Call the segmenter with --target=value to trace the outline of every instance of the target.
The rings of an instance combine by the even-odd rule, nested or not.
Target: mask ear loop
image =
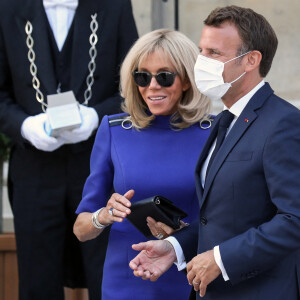
[[[225,63],[232,61],[245,55],[253,51],[251,50],[241,55],[229,60],[230,61],[228,61],[223,64],[227,64]],[[230,84],[230,85],[237,81],[238,80],[247,73],[245,72],[243,73],[237,78],[228,84]]]
[[[238,80],[247,73],[245,72],[243,73],[237,78],[228,84],[230,84],[230,85]]]
[[[231,59],[223,63],[225,64],[239,58],[253,51],[251,50],[247,52],[238,56]]]

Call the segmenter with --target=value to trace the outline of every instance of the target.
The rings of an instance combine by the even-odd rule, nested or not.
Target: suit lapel
[[[217,135],[218,127],[220,117],[220,113],[218,116],[216,116],[212,124],[212,128],[208,138],[201,152],[198,160],[196,165],[195,172],[196,191],[197,193],[198,199],[202,199],[203,187],[202,189],[201,178],[201,171],[202,165],[205,160],[206,159],[212,144],[215,139]]]
[[[92,31],[91,30],[90,25],[92,20],[91,15],[97,14],[98,29],[97,32],[98,41],[96,47],[98,50],[98,44],[101,43],[100,34],[102,26],[102,22],[103,18],[101,8],[101,1],[96,1],[86,0],[84,1],[80,1],[74,19],[74,32],[72,50],[71,79],[71,87],[73,91],[77,94],[82,84],[85,80],[88,74],[88,66],[90,59],[89,50],[91,46],[89,40]]]
[[[26,42],[25,23],[29,20],[33,27],[32,35],[34,42],[33,49],[35,53],[35,63],[37,67],[37,76],[40,81],[41,85],[41,90],[45,97],[49,94],[56,92],[56,81],[52,57],[50,51],[49,39],[48,38],[47,17],[43,6],[42,1],[32,0],[28,0],[19,5],[24,5],[24,9],[20,10],[21,11],[20,15],[16,15],[16,20],[18,25],[21,32],[21,36],[24,37],[24,43]],[[28,72],[30,72],[29,69],[29,60],[28,63]]]
[[[235,145],[243,135],[247,129],[257,117],[256,113],[252,111],[247,111],[247,110],[241,114],[227,136],[217,154],[210,168],[210,170],[206,178],[202,204],[204,202],[208,192],[217,173],[229,153]],[[245,121],[244,115],[246,115],[248,122]]]
[[[257,117],[256,111],[262,106],[265,101],[273,92],[273,91],[267,82],[261,89],[256,92],[256,94],[252,97],[232,128],[224,141],[215,158],[211,166],[210,170],[206,179],[205,186],[202,197],[202,200],[200,204],[200,210],[206,200],[209,191],[213,183],[214,178],[224,162],[226,158],[230,152],[242,137],[250,126],[251,126]],[[207,153],[205,157],[206,159]]]

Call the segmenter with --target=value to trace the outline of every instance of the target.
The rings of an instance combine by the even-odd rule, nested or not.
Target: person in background
[[[206,19],[199,44],[200,54],[195,65],[195,79],[197,86],[202,93],[213,99],[221,98],[224,105],[224,111],[215,118],[210,135],[199,158],[196,169],[196,186],[200,207],[197,224],[182,229],[166,240],[133,245],[134,250],[143,251],[129,263],[136,276],[155,281],[176,261],[180,270],[186,268],[188,281],[196,292],[190,299],[224,300],[280,300],[284,299],[299,300],[299,273],[300,223],[300,113],[297,108],[275,95],[269,84],[264,81],[264,77],[269,73],[278,42],[275,32],[264,17],[250,9],[234,6],[228,6],[213,10]]]
[[[127,113],[104,117],[97,134],[91,158],[91,172],[85,184],[82,200],[76,212],[79,214],[74,225],[74,234],[82,241],[93,239],[106,232],[106,227],[111,226],[107,253],[105,261],[102,288],[102,299],[111,300],[167,299],[185,299],[189,293],[189,287],[183,273],[178,273],[175,267],[159,282],[154,285],[146,281],[141,282],[131,274],[128,264],[135,254],[131,247],[132,243],[147,239],[125,218],[130,212],[131,201],[133,202],[156,195],[163,195],[188,213],[187,222],[191,222],[197,217],[198,205],[194,183],[194,167],[201,149],[209,134],[209,118],[210,100],[199,93],[194,81],[193,68],[199,51],[194,43],[181,33],[160,28],[143,36],[132,47],[125,59],[121,68],[121,90],[125,100],[124,111]],[[165,238],[173,231],[164,224],[148,218],[149,226],[156,238]],[[115,192],[110,198],[110,192],[113,188]]]
[[[75,211],[80,201],[84,183],[89,173],[89,161],[96,130],[104,115],[120,112],[121,98],[118,91],[118,79],[119,67],[128,50],[137,38],[137,32],[130,1],[124,0],[60,0],[2,0],[0,6],[0,131],[10,137],[13,143],[9,166],[9,194],[14,216],[19,272],[19,294],[21,300],[57,300],[64,299],[63,286],[76,287],[88,287],[90,300],[101,300],[101,280],[108,235],[104,234],[95,240],[83,244],[78,242],[72,231],[76,215]],[[78,102],[81,121],[81,127],[62,132],[56,136],[49,136],[44,127],[48,123],[47,96],[65,92],[72,90]],[[65,121],[63,116],[57,121]]]

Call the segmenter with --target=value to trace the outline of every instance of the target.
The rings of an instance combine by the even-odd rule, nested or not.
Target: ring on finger
[[[163,239],[164,237],[164,235],[160,233],[156,235],[156,238],[159,239]]]
[[[112,206],[108,211],[111,216],[114,216],[113,211],[114,208]]]
[[[198,285],[199,285],[199,283],[193,280],[193,284]]]

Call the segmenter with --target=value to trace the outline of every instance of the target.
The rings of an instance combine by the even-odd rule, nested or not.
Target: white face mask
[[[241,55],[237,57],[231,59],[224,63],[223,62],[200,55],[198,57],[196,63],[194,67],[194,72],[196,85],[200,92],[213,100],[219,99],[224,96],[233,83],[241,78],[246,72],[242,74],[236,79],[229,83],[225,83],[222,75],[224,70],[224,65],[229,62],[234,60],[247,54],[252,51],[248,51],[248,52]]]

